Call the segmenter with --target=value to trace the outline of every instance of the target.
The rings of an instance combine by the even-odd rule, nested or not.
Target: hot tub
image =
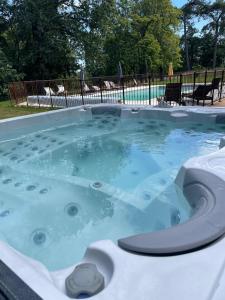
[[[225,109],[184,108],[162,108],[109,105],[92,105],[0,121],[0,215],[1,259],[18,275],[32,287],[43,299],[50,299],[37,282],[41,278],[49,289],[57,294],[54,299],[66,299],[65,279],[80,262],[90,262],[96,265],[105,278],[105,288],[97,295],[95,299],[146,299],[146,294],[155,299],[182,299],[214,299],[213,287],[222,275],[225,256],[221,252],[224,243],[225,221],[224,183],[225,161],[223,146],[225,127]],[[29,277],[30,272],[38,273],[38,280],[32,281]],[[186,297],[186,281],[193,284]],[[15,266],[21,263],[27,271],[23,273]],[[195,276],[201,277],[195,287]],[[166,279],[169,283],[168,287],[163,286]],[[214,254],[215,262],[208,258]]]

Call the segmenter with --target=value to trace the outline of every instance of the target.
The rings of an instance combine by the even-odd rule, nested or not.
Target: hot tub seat
[[[186,222],[165,230],[136,235],[131,237],[123,238],[118,241],[118,245],[125,250],[142,254],[157,255],[175,255],[196,250],[205,246],[217,240],[225,234],[225,220],[224,216],[225,208],[225,201],[224,197],[225,193],[225,184],[223,180],[214,174],[206,170],[202,170],[198,168],[189,168],[183,167],[180,171],[175,182],[183,189],[184,194],[186,197],[193,210],[193,216]]]

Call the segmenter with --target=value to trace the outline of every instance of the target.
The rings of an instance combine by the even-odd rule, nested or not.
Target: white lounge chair
[[[133,78],[134,85],[137,86],[138,84],[135,78]]]
[[[100,91],[100,88],[97,86],[92,86],[91,89],[92,87],[93,91]]]
[[[87,84],[85,82],[83,85],[83,89],[84,93],[88,93],[91,92],[91,91]]]
[[[46,96],[51,96],[55,95],[55,92],[49,87],[44,87],[45,93],[46,91]]]
[[[99,92],[100,90],[101,89],[97,86],[90,86],[90,87],[85,83],[84,82],[83,89],[84,93]]]
[[[110,84],[109,81],[104,81],[105,86],[107,90],[111,90],[112,89]]]
[[[57,85],[58,91],[57,90],[57,95],[64,94],[66,93],[66,91],[63,85]]]
[[[111,87],[113,88],[111,89],[120,89],[121,87],[117,85],[112,81],[109,82]]]

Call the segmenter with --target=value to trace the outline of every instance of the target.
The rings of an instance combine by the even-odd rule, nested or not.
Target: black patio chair
[[[211,85],[214,90],[217,89],[219,90],[221,79],[222,78],[214,78],[212,81]]]
[[[183,93],[182,95],[183,101],[188,101],[187,98],[192,100],[193,103],[193,105],[196,100],[197,104],[198,105],[199,105],[199,101],[203,101],[208,100],[213,101],[213,95],[208,95],[213,89],[211,83],[210,85],[200,85],[192,92],[194,93]]]
[[[156,99],[159,101],[163,101],[171,103],[170,104],[173,102],[177,103],[180,105],[186,105],[185,101],[182,100],[181,89],[182,91],[182,83],[168,83],[167,85],[166,83],[165,95]]]
[[[194,105],[195,100],[197,103],[198,106],[199,104],[200,103],[198,102],[203,101],[203,105],[206,100],[212,101],[211,102],[212,105],[213,103],[214,94],[213,91],[217,89],[219,90],[219,85],[221,81],[221,79],[219,78],[214,78],[211,83],[212,84],[206,85],[198,85],[196,89],[191,93],[182,93],[182,97],[185,102],[185,100],[184,98],[192,99]],[[212,91],[211,95],[208,94]]]

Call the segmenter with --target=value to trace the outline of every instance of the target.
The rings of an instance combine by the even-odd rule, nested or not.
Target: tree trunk
[[[189,71],[191,70],[190,63],[189,54],[189,50],[187,36],[187,24],[186,17],[185,15],[183,19],[184,27],[184,36],[185,48],[185,52],[186,62],[187,70]]]
[[[213,48],[213,69],[215,69],[217,64],[217,53],[218,43],[219,27],[219,20],[216,24],[215,36]]]

